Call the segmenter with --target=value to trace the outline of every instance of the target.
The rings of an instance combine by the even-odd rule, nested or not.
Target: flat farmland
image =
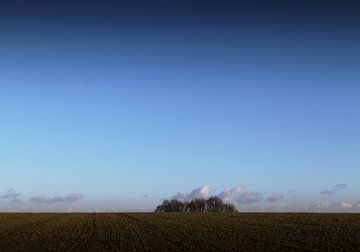
[[[360,214],[319,214],[297,213],[157,213],[0,213],[0,251],[360,251]]]

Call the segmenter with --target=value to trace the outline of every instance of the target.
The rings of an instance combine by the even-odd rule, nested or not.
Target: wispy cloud
[[[345,188],[346,188],[347,185],[345,184],[338,184],[333,187],[334,188],[328,189],[322,189],[324,190],[320,191],[320,194],[325,195],[331,195],[338,192],[339,191]]]
[[[284,195],[282,194],[278,194],[275,193],[271,194],[271,195],[267,197],[266,201],[269,202],[275,202],[284,198]]]
[[[339,190],[333,189],[330,190],[326,189],[322,189],[324,190],[320,191],[320,194],[325,195],[331,195],[337,192]]]
[[[244,192],[240,194],[236,201],[241,204],[246,204],[253,203],[261,201],[263,197],[262,193],[250,191],[244,191]]]
[[[65,202],[66,203],[70,203],[83,199],[83,195],[81,194],[69,194],[69,195],[62,197],[64,196],[60,196],[52,197],[52,198],[40,195],[41,196],[37,196],[30,198],[30,202],[40,204],[48,204]]]
[[[22,201],[18,199],[21,194],[16,192],[14,189],[11,189],[7,190],[5,194],[1,195],[0,196],[0,200],[7,201],[13,203],[21,203]]]
[[[334,187],[339,190],[346,188],[348,186],[345,184],[338,184]]]
[[[296,190],[295,189],[291,189],[284,193],[285,194],[281,193],[282,194],[276,193],[268,194],[267,199],[266,197],[266,202],[271,203],[273,203],[283,199],[287,198],[291,196],[294,201],[295,199],[295,194]]]
[[[297,191],[294,189],[290,189],[290,191],[289,189],[285,195],[287,196],[295,193]]]

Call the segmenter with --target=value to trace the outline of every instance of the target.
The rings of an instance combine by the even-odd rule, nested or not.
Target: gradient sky
[[[118,3],[111,1],[0,1],[0,210],[55,210],[69,208],[80,210],[92,209],[151,210],[164,198],[169,198],[180,191],[190,191],[208,184],[213,195],[229,188],[240,186],[262,195],[263,202],[244,204],[237,200],[238,206],[250,210],[279,209],[286,204],[292,210],[310,210],[319,204],[327,205],[322,210],[360,211],[360,125],[360,5],[350,1],[191,1],[125,1]],[[266,203],[266,198],[273,193],[284,196],[276,202]],[[40,199],[50,199],[57,196],[63,197],[56,203]],[[69,200],[74,194],[81,195],[82,200]],[[284,197],[291,189],[292,197]]]

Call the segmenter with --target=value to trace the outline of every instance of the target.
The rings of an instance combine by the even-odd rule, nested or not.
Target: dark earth
[[[0,251],[360,251],[360,214],[280,213],[44,213],[0,213]]]

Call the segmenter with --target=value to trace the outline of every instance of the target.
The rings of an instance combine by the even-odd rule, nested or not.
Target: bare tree
[[[164,200],[161,205],[157,206],[155,212],[236,212],[236,208],[233,204],[229,203],[224,203],[221,198],[215,197],[211,197],[207,200],[203,199],[195,199],[188,201],[183,202],[178,200]]]
[[[196,204],[195,204],[194,200],[189,201],[191,202],[185,202],[185,206],[186,212],[196,212],[197,210]]]
[[[236,208],[233,204],[229,203],[227,203],[222,206],[224,206],[223,211],[224,212],[237,212]]]
[[[207,211],[210,212],[222,212],[222,207],[224,203],[223,203],[222,199],[221,199],[217,197],[210,197],[207,201]]]
[[[173,199],[175,200],[168,201],[170,200],[164,200],[161,205],[157,206],[155,212],[183,212],[185,208],[185,206],[184,202],[177,200]]]
[[[196,208],[197,213],[198,212],[205,212],[206,210],[206,200],[204,199],[194,199],[193,202],[194,200],[194,204]]]

